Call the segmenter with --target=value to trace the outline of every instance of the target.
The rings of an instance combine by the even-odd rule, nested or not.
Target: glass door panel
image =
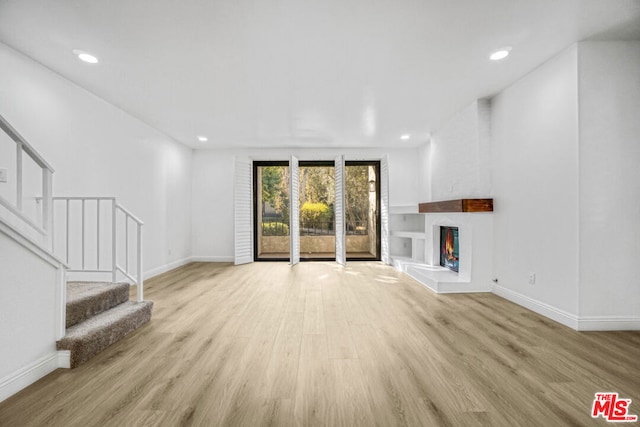
[[[254,162],[254,192],[255,204],[254,233],[255,237],[254,258],[258,260],[289,260],[290,256],[289,203],[290,205],[289,170],[288,162]]]
[[[335,187],[334,162],[300,162],[299,179],[300,232],[300,258],[306,260],[334,260],[336,255],[335,250],[335,219],[334,215],[335,203]]]
[[[380,207],[379,174],[379,162],[346,162],[344,179],[346,238],[347,260],[380,260],[380,222],[379,217]]]

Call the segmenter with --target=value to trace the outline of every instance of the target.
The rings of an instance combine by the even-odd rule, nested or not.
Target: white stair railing
[[[0,131],[0,166],[3,176],[0,182],[0,231],[49,264],[57,270],[54,286],[55,292],[55,309],[56,339],[62,338],[66,332],[66,290],[67,266],[53,254],[52,226],[53,214],[52,183],[54,170],[17,130],[12,127],[4,117],[0,115],[0,128],[11,140],[7,140]],[[33,208],[33,203],[23,203],[27,200],[31,202],[35,199],[37,201],[35,214],[27,208]],[[15,148],[15,158],[11,154]],[[10,269],[16,266],[4,266]],[[33,162],[30,166],[29,159]],[[10,144],[15,143],[15,147]]]
[[[81,273],[110,274],[112,282],[117,282],[120,273],[137,285],[137,301],[143,301],[143,281],[142,230],[143,222],[124,207],[118,203],[114,197],[52,197],[53,207],[52,215],[53,231],[52,235],[53,251],[69,265],[69,273]],[[130,250],[133,245],[135,250]]]
[[[115,212],[119,211],[124,215],[125,231],[125,267],[123,268],[117,264],[117,246],[116,242],[117,234],[114,230],[113,237],[113,281],[116,281],[117,270],[119,271],[131,280],[137,285],[137,301],[143,301],[143,274],[142,251],[142,227],[144,223],[134,215],[117,203],[114,198],[114,205],[115,207],[113,223],[113,228],[117,230],[116,223]],[[129,263],[129,223],[134,222],[136,233],[136,270],[137,274],[135,278],[130,274]]]
[[[142,221],[117,202],[114,197],[52,197],[52,179],[54,170],[34,148],[0,114],[0,128],[10,139],[0,138],[0,168],[3,175],[0,180],[0,216],[5,222],[66,262],[70,267],[67,271],[71,273],[110,273],[112,281],[116,281],[120,273],[137,285],[137,298],[140,302],[143,298],[142,241]],[[35,187],[37,169],[25,164],[25,153],[41,171],[40,183]],[[95,225],[93,234],[88,219],[93,211],[95,215]],[[36,199],[36,213],[26,208],[34,206],[23,201]],[[63,230],[64,240],[56,240],[56,230]],[[3,162],[13,157],[13,147],[4,145],[15,143],[15,161]],[[74,215],[71,209],[77,204],[82,212]],[[135,251],[129,250],[135,243]],[[54,214],[61,211],[60,217]]]
[[[5,176],[0,185],[9,185],[4,188],[0,188],[0,205],[5,208],[8,213],[18,219],[19,224],[25,224],[37,234],[31,236],[36,239],[45,249],[50,250],[52,246],[51,236],[52,206],[52,177],[54,170],[34,148],[0,115],[0,127],[15,144],[15,166],[4,164],[0,164],[5,174],[15,178],[14,188],[9,189],[10,181],[9,177]],[[34,177],[25,177],[24,153],[31,158],[37,167],[41,169],[42,175],[40,186],[41,202],[37,205],[42,209],[36,212],[35,218],[28,215],[24,208],[24,187],[26,179]],[[35,193],[31,197],[36,198]],[[11,221],[9,217],[4,219]],[[27,233],[27,229],[21,231]]]

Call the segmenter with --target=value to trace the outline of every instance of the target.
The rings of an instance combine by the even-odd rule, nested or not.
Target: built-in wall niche
[[[426,263],[426,245],[425,218],[423,214],[399,211],[395,208],[390,216],[390,223],[391,237],[389,242],[391,255],[393,259]]]

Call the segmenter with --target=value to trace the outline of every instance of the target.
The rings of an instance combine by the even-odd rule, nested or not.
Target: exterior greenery
[[[328,205],[322,202],[315,202],[305,201],[301,208],[300,213],[300,218],[301,222],[308,223],[317,223],[319,222],[324,223],[328,222],[332,220],[332,213]]]
[[[263,204],[268,204],[275,210],[277,215],[283,223],[289,224],[289,168],[286,166],[269,166],[262,169],[262,198]]]
[[[262,222],[262,236],[289,236],[289,225],[280,221],[275,221],[273,222]]]
[[[303,230],[306,226],[315,228],[320,227],[327,231],[334,229],[335,179],[333,166],[301,166],[299,183],[300,205],[300,219]],[[262,168],[263,235],[289,235],[289,168],[285,166],[267,166]],[[348,165],[345,169],[345,219],[348,234],[365,234],[368,226],[369,216],[375,209],[370,206],[369,189],[370,167],[366,165]],[[268,214],[266,207],[270,208]]]

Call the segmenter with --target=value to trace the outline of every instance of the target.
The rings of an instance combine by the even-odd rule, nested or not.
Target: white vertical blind
[[[290,172],[290,225],[289,229],[290,233],[290,262],[292,266],[300,262],[300,238],[299,205],[299,161],[295,156],[291,156],[289,168]]]
[[[381,210],[380,214],[381,228],[381,261],[387,264],[391,264],[389,245],[389,178],[388,155],[384,155],[381,160],[380,167],[380,200]]]
[[[235,265],[253,262],[252,204],[252,163],[250,159],[236,157],[235,161],[234,184],[234,224],[235,246]]]
[[[346,233],[344,211],[344,171],[345,163],[344,156],[338,156],[335,160],[335,231],[336,253],[336,262],[342,265],[346,265]]]

